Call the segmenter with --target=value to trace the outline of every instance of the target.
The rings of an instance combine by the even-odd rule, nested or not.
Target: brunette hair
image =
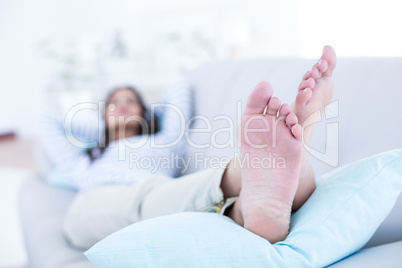
[[[146,105],[144,101],[142,96],[136,88],[128,85],[129,86],[121,86],[113,88],[108,95],[106,99],[106,103],[105,108],[109,105],[112,97],[117,91],[125,89],[129,90],[136,96],[140,106],[142,112],[141,116],[146,127],[145,129],[142,122],[139,127],[139,135],[151,135],[157,133],[159,129],[158,119],[156,114],[151,114]],[[108,146],[110,142],[109,130],[107,125],[105,123],[104,131],[103,140],[100,141],[97,147],[91,148],[86,151],[92,161],[100,157]],[[105,121],[106,110],[103,110],[104,119]]]

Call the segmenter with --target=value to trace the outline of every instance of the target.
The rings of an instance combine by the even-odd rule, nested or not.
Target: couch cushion
[[[265,267],[323,267],[331,264],[358,250],[365,245],[392,208],[401,191],[402,185],[402,150],[394,150],[374,156],[336,170],[321,177],[315,191],[308,201],[292,216],[290,233],[285,240],[272,245],[264,239],[235,224],[231,219],[220,215],[204,213],[183,213],[156,218],[131,225],[109,236],[84,253],[98,267]]]
[[[389,267],[402,267],[402,241],[387,244],[373,248],[365,249],[360,251],[345,259],[330,266],[330,268],[339,268],[362,267],[368,268]]]
[[[35,268],[52,268],[56,267],[60,268],[75,267],[85,268],[88,267],[94,267],[86,258],[81,250],[76,249],[67,244],[62,233],[62,223],[67,209],[75,194],[73,191],[64,190],[48,186],[41,176],[37,175],[26,179],[21,188],[19,196],[20,200],[19,202],[21,221],[24,232],[24,237],[29,259],[30,267]]]

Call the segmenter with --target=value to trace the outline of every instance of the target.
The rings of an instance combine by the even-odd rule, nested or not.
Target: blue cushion
[[[338,169],[319,178],[316,190],[307,202],[292,216],[290,233],[286,239],[273,245],[267,241],[239,226],[227,217],[215,214],[191,212],[176,214],[152,219],[129,226],[109,236],[95,245],[85,253],[88,259],[98,267],[248,267],[321,267],[329,265],[351,254],[361,248],[370,238],[393,207],[402,187],[402,150],[394,150],[377,155]]]

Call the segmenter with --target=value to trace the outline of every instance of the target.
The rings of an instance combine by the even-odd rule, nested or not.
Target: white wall
[[[45,99],[58,86],[54,82],[58,79],[62,66],[60,62],[44,57],[40,50],[45,42],[60,52],[77,51],[86,64],[85,68],[94,78],[88,87],[102,95],[107,87],[113,84],[130,82],[139,86],[143,90],[159,88],[180,74],[204,62],[219,59],[302,56],[307,57],[317,57],[325,44],[335,45],[339,56],[402,56],[402,39],[399,28],[402,24],[401,5],[398,0],[368,1],[292,0],[288,1],[272,0],[151,0],[147,1],[131,0],[34,0],[0,0],[0,133],[6,130],[14,130],[24,137],[32,137],[35,132],[35,119]],[[122,60],[107,58],[112,38],[116,30],[120,31],[128,52],[127,57]]]
[[[402,19],[401,13],[402,9],[402,1],[398,0],[339,0],[335,1],[325,0],[298,0],[299,25],[300,55],[304,57],[315,57],[324,44],[331,44],[336,48],[338,56],[358,56],[389,57],[402,56],[402,37],[401,33]]]
[[[153,83],[159,79],[161,84],[175,73],[183,69],[188,69],[208,60],[216,59],[250,57],[262,55],[298,55],[298,42],[288,42],[292,37],[297,35],[296,17],[290,20],[279,14],[290,12],[296,14],[296,4],[290,9],[279,1],[254,0],[250,1],[209,0],[189,1],[180,0],[168,1],[119,1],[72,0],[68,1],[40,0],[33,1],[23,0],[18,1],[2,0],[0,4],[0,120],[0,130],[14,129],[22,136],[33,136],[35,128],[35,121],[45,94],[48,94],[50,77],[54,76],[60,66],[48,59],[41,57],[37,47],[44,41],[65,45],[70,43],[74,47],[74,42],[107,43],[116,29],[121,29],[124,39],[130,43],[130,59],[138,65],[125,62],[133,76],[137,76],[141,84]],[[194,33],[197,29],[211,44],[216,53],[212,57],[194,46]],[[163,37],[172,32],[182,33],[182,40],[180,45],[173,43],[169,46]],[[124,73],[124,62],[112,64],[106,71]],[[279,30],[286,28],[286,34]],[[117,80],[122,77],[117,74]]]

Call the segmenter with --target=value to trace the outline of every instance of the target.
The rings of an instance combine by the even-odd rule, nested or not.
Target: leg
[[[69,242],[75,246],[82,248],[89,248],[105,237],[131,224],[154,217],[188,211],[214,211],[216,207],[218,212],[224,200],[220,187],[222,175],[225,169],[210,169],[188,175],[178,179],[174,179],[156,174],[147,179],[145,183],[133,185],[105,185],[77,194],[67,213],[63,226],[64,235]]]
[[[241,172],[240,165],[236,164],[236,162],[240,161],[235,156],[230,162],[227,167],[224,173],[223,174],[221,184],[220,186],[223,192],[225,200],[227,198],[239,196],[241,188]]]
[[[63,232],[66,239],[73,245],[80,248],[87,249],[107,236],[141,219],[141,214],[138,212],[141,207],[141,201],[147,193],[154,188],[167,182],[170,179],[163,177],[157,178],[150,178],[147,183],[139,185],[106,185],[97,187],[90,190],[78,193],[75,197],[68,210],[63,223]]]
[[[239,159],[235,158],[231,159],[231,160],[223,174],[220,187],[222,190],[225,199],[232,197],[236,197],[240,195],[242,185],[241,184],[241,172],[240,165],[235,163],[239,163]],[[225,211],[225,215],[229,217],[233,220],[239,225],[244,226],[243,216],[241,210],[240,203],[238,199],[234,204]]]

